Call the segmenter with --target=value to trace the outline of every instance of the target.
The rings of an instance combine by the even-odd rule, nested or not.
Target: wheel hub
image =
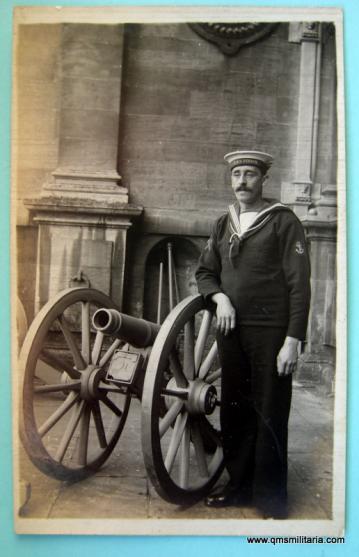
[[[86,369],[81,372],[81,384],[80,393],[82,398],[89,401],[91,400],[98,399],[100,394],[98,388],[100,381],[104,378],[104,373],[102,369],[94,365],[89,365]]]
[[[206,414],[208,415],[214,412],[217,400],[217,392],[215,387],[206,383],[202,379],[197,379],[189,383],[189,395],[188,400],[186,404],[189,414]]]
[[[174,378],[171,378],[166,387],[167,396],[165,398],[165,402],[168,409],[173,403],[173,397],[177,397],[184,400],[187,411],[191,414],[205,414],[207,415],[212,414],[217,404],[217,391],[215,387],[198,378],[189,382],[187,388],[178,388]]]

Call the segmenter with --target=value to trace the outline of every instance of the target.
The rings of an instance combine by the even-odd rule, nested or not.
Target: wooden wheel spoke
[[[167,431],[177,417],[181,410],[183,406],[183,402],[178,400],[172,404],[167,412],[163,418],[161,419],[159,427],[159,434],[161,438]]]
[[[68,363],[64,360],[60,360],[58,356],[53,353],[53,351],[42,349],[39,358],[39,362],[43,362],[52,368],[57,372],[61,373],[65,370],[71,378],[74,379],[78,378],[80,375],[78,371]]]
[[[218,369],[207,375],[206,379],[206,383],[210,384],[220,378],[221,374],[221,368]]]
[[[189,481],[190,457],[190,428],[188,422],[184,430],[181,443],[180,450],[180,465],[179,484],[182,489],[187,489]]]
[[[90,363],[90,305],[89,301],[83,301],[81,307],[82,332],[81,345],[81,353],[87,365]]]
[[[184,325],[184,356],[183,358],[184,362],[183,366],[185,375],[188,380],[193,380],[195,376],[195,364],[194,355],[195,329],[194,316]]]
[[[211,367],[217,356],[218,349],[217,348],[217,342],[215,341],[212,345],[207,355],[200,366],[198,374],[199,378],[204,379],[209,372]]]
[[[165,461],[165,466],[169,474],[171,472],[182,438],[186,425],[188,416],[187,412],[178,415],[173,430],[170,442]]]
[[[100,406],[98,401],[95,401],[92,406],[92,412],[95,424],[97,436],[99,441],[100,447],[103,449],[107,447],[107,443],[105,431],[101,412]]]
[[[41,426],[38,430],[38,434],[42,437],[71,409],[78,399],[79,395],[73,391],[72,391],[61,405],[57,409]]]
[[[80,466],[86,466],[87,462],[87,458],[89,438],[90,423],[91,413],[91,407],[87,404],[84,409],[81,417],[80,424],[80,433],[78,443],[78,450],[77,461]]]
[[[78,370],[82,370],[86,368],[86,364],[78,347],[74,336],[70,329],[68,324],[63,314],[58,320],[63,334],[65,338],[67,344],[74,360],[75,366]]]
[[[201,433],[198,422],[194,421],[191,428],[191,434],[195,451],[199,472],[202,477],[209,477],[209,473],[206,458],[206,453],[205,453],[203,441]]]
[[[101,367],[105,366],[110,359],[117,348],[120,345],[121,341],[120,339],[116,339],[111,345],[101,359],[99,365]]]
[[[169,359],[170,369],[175,379],[177,386],[183,388],[187,387],[188,383],[187,379],[183,373],[182,367],[177,352],[174,348],[169,355]]]
[[[75,390],[78,391],[80,387],[81,383],[80,381],[73,381],[75,382],[56,384],[44,385],[35,387],[34,390],[35,393],[51,393],[69,391]]]
[[[98,331],[96,334],[95,340],[92,352],[91,359],[93,365],[97,365],[100,355],[104,339],[104,335],[102,332]]]
[[[99,387],[100,392],[106,393],[113,392],[119,394],[124,394],[124,391],[122,390],[118,387],[112,384],[108,384],[102,381],[100,381],[98,389]]]
[[[100,400],[116,415],[119,417],[123,416],[122,415],[122,410],[115,405],[112,400],[107,397],[108,396],[102,396]]]
[[[83,401],[77,402],[76,406],[73,410],[70,418],[57,450],[55,457],[56,461],[62,462],[68,447],[70,443],[83,412],[84,408],[85,401],[81,400]]]
[[[207,310],[204,310],[202,320],[195,347],[195,369],[196,373],[198,373],[203,356],[205,345],[211,325],[213,314]]]

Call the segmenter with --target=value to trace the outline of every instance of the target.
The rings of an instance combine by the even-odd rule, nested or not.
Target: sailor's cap
[[[264,172],[266,172],[272,164],[274,158],[269,154],[264,152],[256,151],[234,151],[229,153],[224,156],[224,160],[229,164],[231,170],[236,167],[246,165],[255,166],[259,168]]]

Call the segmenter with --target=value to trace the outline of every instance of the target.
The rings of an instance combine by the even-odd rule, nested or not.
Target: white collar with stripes
[[[246,231],[242,233],[240,223],[238,211],[238,205],[234,204],[229,205],[228,210],[229,208],[230,223],[232,231],[231,241],[235,235],[238,239],[257,231],[255,230],[261,228],[263,225],[269,218],[274,210],[281,209],[287,209],[289,208],[279,202],[275,202],[258,212],[255,219],[251,225]]]

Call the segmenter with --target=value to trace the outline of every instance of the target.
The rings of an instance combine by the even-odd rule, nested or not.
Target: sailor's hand
[[[278,354],[277,359],[277,369],[279,376],[285,376],[293,373],[296,369],[298,356],[298,352],[299,340],[295,338],[287,336],[281,349]]]
[[[234,329],[236,325],[236,313],[234,308],[228,296],[223,293],[217,293],[212,296],[212,300],[216,303],[217,307],[216,311],[217,323],[217,328],[222,334],[227,335],[230,331]]]

